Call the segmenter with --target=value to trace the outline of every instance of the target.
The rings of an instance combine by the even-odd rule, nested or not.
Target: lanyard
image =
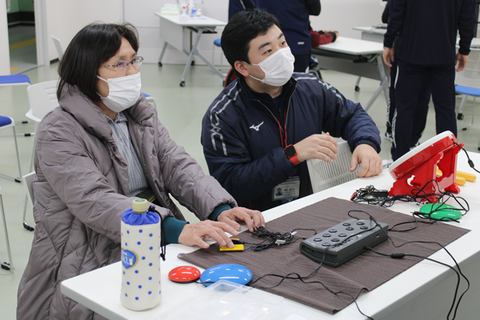
[[[287,141],[287,137],[286,120],[287,110],[285,110],[284,113],[284,121],[283,130],[279,120],[272,114],[277,122],[279,129],[280,136],[282,147],[282,149],[285,149],[288,144]],[[283,140],[283,134],[282,132],[286,133],[285,134],[285,138]]]

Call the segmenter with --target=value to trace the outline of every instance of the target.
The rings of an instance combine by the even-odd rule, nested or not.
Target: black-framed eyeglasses
[[[143,57],[139,56],[137,56],[130,61],[126,60],[122,60],[117,63],[118,64],[112,65],[106,64],[102,67],[111,68],[115,67],[123,71],[127,69],[130,64],[131,64],[135,67],[140,67],[144,59]]]

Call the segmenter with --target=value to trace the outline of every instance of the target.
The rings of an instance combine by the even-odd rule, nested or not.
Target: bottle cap
[[[133,201],[132,208],[133,212],[139,214],[144,213],[148,211],[148,207],[149,205],[147,200],[143,199],[136,199]]]

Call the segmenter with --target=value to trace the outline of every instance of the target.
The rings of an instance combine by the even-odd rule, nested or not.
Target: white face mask
[[[260,79],[256,78],[250,75],[250,77],[263,83],[273,86],[282,86],[289,81],[293,73],[294,67],[294,63],[295,59],[291,52],[290,48],[286,47],[278,50],[273,54],[258,64],[250,64],[254,66],[259,66],[265,74],[265,79]]]
[[[111,110],[115,112],[121,112],[130,107],[137,102],[140,96],[141,92],[141,81],[140,72],[132,75],[114,78],[111,78],[107,80],[99,76],[96,76],[100,79],[108,83],[109,90],[109,94],[106,98],[101,96],[101,101]]]

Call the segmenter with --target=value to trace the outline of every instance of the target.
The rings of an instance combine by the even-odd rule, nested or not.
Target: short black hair
[[[63,56],[58,70],[60,79],[57,91],[57,98],[60,99],[62,92],[64,86],[77,86],[79,90],[94,102],[100,101],[100,97],[98,93],[96,84],[98,80],[97,76],[99,67],[115,55],[120,48],[123,37],[129,42],[135,52],[139,49],[138,32],[134,26],[130,23],[118,24],[93,23],[86,26],[77,33],[68,46]]]
[[[254,10],[241,11],[234,15],[225,28],[222,34],[221,41],[222,49],[230,65],[234,68],[235,61],[243,61],[250,63],[248,56],[248,52],[250,48],[250,41],[261,35],[265,35],[274,24],[280,28],[279,20],[274,16],[261,9],[252,9]],[[239,76],[238,72],[235,70],[236,74]]]

